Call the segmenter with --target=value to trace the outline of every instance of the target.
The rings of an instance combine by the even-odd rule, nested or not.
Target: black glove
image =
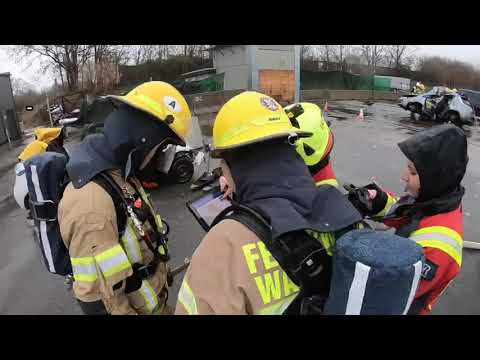
[[[374,183],[372,183],[362,187],[357,187],[352,184],[345,184],[344,187],[348,192],[348,199],[357,210],[364,216],[372,216],[378,213],[383,210],[386,205],[388,198],[387,192],[385,192]],[[377,194],[374,199],[370,199],[370,194],[369,196],[368,190],[376,190]]]

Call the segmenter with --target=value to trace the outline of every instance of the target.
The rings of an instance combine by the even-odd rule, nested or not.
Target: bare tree
[[[319,58],[324,62],[325,66],[324,70],[329,70],[331,66],[331,63],[334,59],[334,46],[336,45],[320,45],[315,47],[318,49],[319,54]]]
[[[351,45],[333,45],[333,59],[338,63],[342,64],[350,54],[351,49]]]
[[[143,64],[148,61],[152,61],[158,59],[158,45],[135,45],[130,47],[131,56],[135,65]]]
[[[412,58],[413,54],[417,49],[416,47],[408,45],[388,45],[385,52],[386,53],[386,57],[388,64],[388,66],[398,70],[404,65],[411,63]]]
[[[312,60],[314,57],[314,47],[311,45],[302,45],[301,48],[300,55],[300,59],[303,60]]]
[[[386,50],[387,46],[385,45],[360,45],[361,54],[366,62],[367,66],[370,68],[370,72],[373,73],[376,67],[381,61],[385,55]]]
[[[340,67],[342,71],[346,71],[347,69],[347,60],[351,54],[352,46],[350,45],[333,45],[333,58],[336,63],[340,64]]]
[[[458,88],[462,87],[467,88],[477,88],[480,76],[480,72],[471,65],[472,64],[440,57],[424,57],[419,60],[419,68],[415,75],[418,79],[431,84],[444,85],[454,88]]]
[[[12,86],[13,94],[16,97],[24,95],[27,95],[31,93],[35,93],[35,91],[32,84],[20,78],[15,77],[11,77],[11,82]]]
[[[79,68],[89,59],[91,48],[89,45],[17,45],[10,48],[10,52],[18,62],[28,62],[31,64],[34,60],[39,60],[43,71],[51,69],[59,68],[65,72],[67,84],[69,90],[76,90],[78,87],[78,80]]]

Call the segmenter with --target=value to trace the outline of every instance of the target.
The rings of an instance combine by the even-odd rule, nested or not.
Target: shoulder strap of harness
[[[286,313],[311,313],[307,308],[320,307],[314,298],[326,298],[329,291],[331,275],[331,258],[319,241],[302,230],[283,235],[276,239],[272,239],[272,229],[267,219],[258,212],[244,205],[236,204],[223,210],[212,222],[211,228],[224,219],[233,219],[243,224],[257,235],[290,278],[301,290],[300,294],[291,306],[287,309]],[[304,304],[306,298],[309,305]]]
[[[169,261],[169,254],[161,255],[158,250],[160,241],[165,241],[166,235],[164,234],[158,234],[156,226],[152,225],[152,227],[156,236],[156,246],[153,245],[151,240],[147,234],[144,238],[144,241],[149,249],[153,254],[153,259],[150,263],[145,265],[139,264],[132,264],[133,271],[133,275],[126,279],[126,284],[125,293],[129,293],[137,290],[141,287],[142,279],[148,279],[155,273],[159,263]],[[111,177],[106,172],[102,172],[93,179],[93,181],[101,186],[112,197],[117,215],[117,225],[119,228],[119,234],[123,233],[127,220],[127,209],[129,205],[127,200],[124,195],[122,190]],[[121,285],[121,282],[115,285]],[[157,238],[161,235],[161,239]]]
[[[108,174],[102,172],[91,180],[100,186],[109,194],[113,201],[116,213],[117,223],[117,227],[119,234],[122,234],[125,228],[127,220],[126,207],[125,203],[126,201],[120,188],[113,181]]]

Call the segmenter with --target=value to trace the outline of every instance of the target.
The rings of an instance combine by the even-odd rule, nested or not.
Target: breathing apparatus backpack
[[[49,272],[63,276],[72,275],[72,268],[68,251],[62,239],[57,214],[58,206],[66,186],[69,182],[68,176],[66,171],[67,157],[63,154],[55,152],[46,152],[30,158],[24,162],[29,197],[28,204],[30,215],[34,222],[34,240],[39,245],[45,266]],[[123,211],[116,208],[118,224],[119,230],[125,226],[126,218]],[[117,208],[119,201],[113,198],[115,193],[105,182],[93,180],[104,188],[112,197]]]
[[[50,273],[65,276],[72,276],[72,268],[68,251],[61,236],[57,213],[59,204],[65,189],[70,181],[66,171],[67,157],[63,154],[52,152],[46,152],[30,158],[24,162],[29,198],[28,204],[34,224],[34,240],[39,245],[45,266]],[[125,228],[128,216],[138,224],[136,213],[143,209],[132,210],[133,206],[128,202],[120,188],[107,173],[102,172],[91,180],[103,188],[112,198],[116,213],[118,234],[122,234]],[[143,278],[148,278],[153,272],[160,261],[167,261],[169,257],[167,247],[163,246],[165,252],[162,256],[158,250],[159,245],[166,245],[168,230],[168,224],[164,223],[166,230],[163,234],[155,230],[155,245],[146,240],[146,244],[154,254],[154,261],[147,265],[139,265],[136,274]],[[151,213],[147,211],[146,219],[150,221]]]
[[[300,289],[299,293],[283,314],[287,315],[352,314],[366,314],[395,315],[406,314],[412,302],[418,285],[424,257],[421,247],[412,241],[387,232],[374,231],[370,229],[357,229],[355,224],[335,233],[337,239],[333,256],[329,255],[321,242],[304,230],[287,234],[273,240],[269,223],[262,214],[246,206],[236,203],[221,212],[212,223],[211,228],[224,219],[232,219],[240,222],[256,234],[289,277]]]

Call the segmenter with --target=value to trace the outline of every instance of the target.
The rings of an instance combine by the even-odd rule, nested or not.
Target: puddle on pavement
[[[416,120],[409,118],[404,118],[392,123],[399,129],[405,130],[408,135],[412,135],[419,131],[435,126],[432,122]],[[473,133],[472,129],[468,128],[464,128],[463,130],[465,133],[466,137],[476,142],[480,142],[480,138],[472,138]]]
[[[339,121],[342,121],[350,119],[348,117],[340,116],[338,116],[329,114],[327,115],[329,118],[333,118]]]
[[[331,110],[329,111],[341,112],[339,113],[349,114],[357,116],[359,113],[360,109],[353,109],[337,106],[330,106]],[[367,117],[372,115],[372,113],[363,108],[364,117]]]

